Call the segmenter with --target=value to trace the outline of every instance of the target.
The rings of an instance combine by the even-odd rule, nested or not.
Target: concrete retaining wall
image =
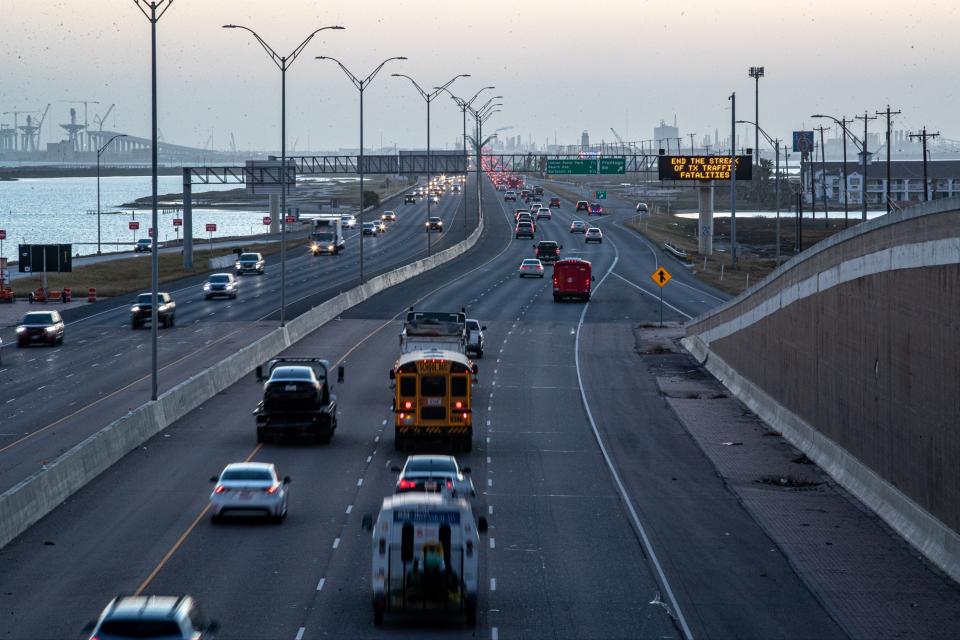
[[[157,401],[144,404],[84,440],[42,469],[0,495],[0,549],[128,453],[221,391],[232,385],[259,365],[276,356],[304,337],[350,308],[386,289],[453,260],[475,245],[484,229],[484,219],[481,213],[479,225],[467,239],[443,251],[368,280],[365,284],[344,292],[291,320],[287,324],[162,394]]]
[[[960,580],[960,319],[960,200],[933,202],[853,227],[811,248],[738,297],[689,323],[684,345],[741,400],[885,520],[921,552],[956,579]]]

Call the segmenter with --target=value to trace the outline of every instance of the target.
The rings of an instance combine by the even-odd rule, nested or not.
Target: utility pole
[[[825,228],[829,228],[829,219],[827,202],[826,179],[825,156],[824,133],[826,129],[822,125],[813,129],[820,132],[821,169],[821,188],[823,196],[824,218]]]
[[[893,115],[898,115],[902,113],[900,110],[895,111],[891,111],[889,103],[884,112],[876,112],[876,116],[885,115],[886,117],[886,189],[885,189],[887,213],[890,214],[892,203],[891,198],[891,120]]]
[[[736,222],[736,163],[737,159],[736,154],[736,95],[734,91],[729,97],[731,104],[731,130],[730,163],[731,233],[731,268],[736,269],[737,265]]]
[[[864,122],[864,135],[862,143],[862,166],[863,170],[862,187],[862,221],[867,221],[867,181],[868,159],[868,140],[867,140],[869,120],[876,119],[876,116],[869,116],[866,110],[863,116],[856,116],[855,119],[862,119]]]
[[[695,154],[695,133],[691,133],[687,135],[689,135],[691,143],[691,154]]]
[[[841,133],[843,149],[843,169],[842,173],[843,185],[843,191],[842,189],[844,208],[844,228],[848,227],[849,214],[848,191],[847,153],[847,132],[846,125],[854,120],[847,120],[843,115],[840,121],[842,130]]]
[[[930,201],[930,192],[928,178],[927,138],[932,138],[939,137],[941,133],[928,133],[925,126],[920,134],[909,134],[910,139],[921,138],[922,142],[923,164],[924,201]]]

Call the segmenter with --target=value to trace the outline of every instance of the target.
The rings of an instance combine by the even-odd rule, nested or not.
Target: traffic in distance
[[[404,315],[395,365],[388,371],[394,450],[410,453],[404,464],[391,467],[397,475],[394,495],[384,497],[379,513],[363,515],[362,527],[371,534],[370,597],[373,623],[378,626],[412,612],[448,619],[457,612],[469,627],[477,622],[481,546],[479,538],[489,527],[468,467],[461,467],[452,452],[469,452],[474,448],[476,396],[480,370],[471,358],[483,359],[485,325],[461,311],[411,308]],[[253,408],[252,440],[259,445],[305,446],[331,445],[340,417],[334,385],[345,383],[345,367],[319,357],[284,356],[256,368],[255,377],[262,386],[262,397]],[[221,623],[202,616],[199,603],[189,596],[148,596],[138,595],[116,597],[87,628],[91,638],[199,638],[218,631]],[[287,517],[292,478],[284,475],[275,463],[237,460],[210,478],[209,520],[216,525],[261,518],[279,525]],[[544,278],[550,270],[554,300],[573,299],[588,300],[594,278],[589,260],[563,257],[564,244],[545,239],[535,242],[519,267],[519,276]],[[231,272],[211,274],[201,288],[204,298],[242,299],[243,277],[263,275],[269,266],[261,253],[240,252]],[[532,239],[553,221],[552,210],[561,206],[559,197],[543,204],[543,187],[521,188],[519,196],[528,208],[514,210],[515,235],[526,229]],[[344,231],[357,225],[354,216],[321,215],[314,218],[307,250],[310,255],[338,255],[343,249]],[[23,321],[20,344],[63,342],[63,323],[57,312],[31,312]],[[462,193],[463,176],[441,176],[403,195],[405,204]],[[386,210],[362,227],[363,235],[382,234],[403,215],[402,211]],[[175,326],[176,304],[169,292],[159,293],[159,322],[165,327]],[[141,294],[131,309],[133,329],[150,320],[150,294]],[[507,184],[524,186],[523,177],[491,172],[492,184],[502,191]],[[439,229],[443,220],[431,215],[425,224],[428,233]],[[584,233],[584,244],[591,241],[593,226]],[[575,220],[569,233],[576,233],[582,221]]]

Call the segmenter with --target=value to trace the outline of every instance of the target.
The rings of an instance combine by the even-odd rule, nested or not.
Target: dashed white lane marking
[[[489,540],[489,543],[490,549],[495,549],[496,545],[495,542],[495,538],[491,537]]]
[[[6,401],[6,405],[7,404],[13,403],[16,398],[11,398]]]
[[[494,511],[494,509],[493,505],[488,505],[488,515],[493,515]]]
[[[490,578],[490,591],[496,591],[496,578]]]
[[[333,549],[337,549],[340,543],[341,540],[338,536],[334,541],[332,547]]]
[[[487,483],[488,487],[492,487],[492,479],[487,479]]]
[[[367,463],[370,463],[372,460],[372,455],[369,455],[366,460]]]
[[[486,436],[486,440],[487,444],[489,444],[491,439],[490,439],[489,435],[487,438]]]
[[[99,366],[99,363],[93,363],[90,365],[92,369],[92,367],[95,367]]]
[[[491,456],[487,456],[486,459],[487,464],[490,464],[491,462]]]
[[[42,385],[37,388],[37,391],[43,390],[48,385]]]
[[[302,640],[305,632],[305,627],[300,627],[295,637],[295,640]]]
[[[387,424],[387,420],[385,418],[382,422],[382,425],[386,425]]]
[[[362,486],[363,482],[363,478],[359,478],[361,479],[358,479],[357,484],[358,487]]]
[[[316,591],[322,591],[323,588],[325,584],[325,578],[321,578],[318,583],[317,588],[316,586]]]
[[[375,437],[374,440],[375,443],[379,442],[380,437],[379,435]]]
[[[491,630],[491,640],[498,640],[498,628],[496,627],[492,627]]]
[[[487,410],[488,412],[492,410],[492,405],[488,405]]]
[[[66,375],[65,378],[69,378],[73,376],[74,374],[75,373],[70,373]],[[0,370],[0,374],[1,373],[4,371],[6,371],[6,369],[2,370]]]
[[[123,353],[118,353],[111,356],[114,358],[120,357],[122,354]]]
[[[491,421],[489,420],[486,421],[486,426],[490,427],[489,426],[491,425]]]
[[[352,511],[353,506],[352,504],[347,506],[345,512],[346,514],[350,514]]]

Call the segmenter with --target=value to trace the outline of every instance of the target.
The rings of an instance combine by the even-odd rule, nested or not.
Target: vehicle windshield
[[[525,259],[522,264],[526,266],[537,266],[540,264],[539,260],[533,259]]]
[[[456,462],[445,458],[436,458],[430,457],[428,458],[417,458],[408,460],[404,468],[404,474],[419,473],[457,473]]]
[[[131,619],[116,618],[106,620],[100,625],[99,634],[103,636],[137,639],[181,637],[183,633],[178,623],[174,620],[141,618]]]
[[[142,305],[148,305],[152,304],[152,294],[148,293],[138,294],[137,304]],[[162,298],[158,293],[158,302],[162,303]]]
[[[318,232],[313,234],[313,238],[318,241],[323,242],[329,242],[334,240],[334,232]]]
[[[221,481],[261,481],[272,482],[274,477],[268,469],[228,469],[223,472],[221,476]]]
[[[259,254],[251,253],[245,253],[240,256],[240,261],[255,261],[259,260]]]
[[[290,379],[298,379],[309,380],[313,379],[314,375],[313,369],[309,367],[295,366],[283,366],[275,368],[271,374],[271,379],[275,378]]]
[[[52,313],[32,312],[25,315],[23,322],[23,324],[51,324],[54,322]]]
[[[439,222],[441,218],[437,217],[431,217],[429,218],[430,222]]]
[[[230,277],[227,275],[213,275],[209,277],[209,282],[216,284],[225,284],[230,282]]]
[[[554,249],[558,246],[556,242],[552,241],[544,241],[539,243],[539,249]]]

